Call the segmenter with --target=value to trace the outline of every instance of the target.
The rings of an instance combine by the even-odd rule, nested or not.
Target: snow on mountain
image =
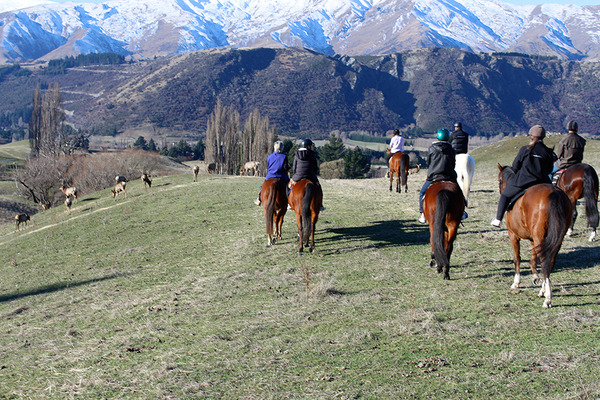
[[[173,54],[218,47],[267,47],[290,46],[306,47],[325,54],[382,54],[423,47],[450,46],[477,52],[510,51],[559,56],[568,59],[600,60],[600,6],[550,5],[517,6],[495,0],[108,0],[103,3],[48,3],[0,14],[0,61],[17,61],[93,52],[115,52],[139,58]],[[19,0],[19,5],[31,4],[37,0]]]

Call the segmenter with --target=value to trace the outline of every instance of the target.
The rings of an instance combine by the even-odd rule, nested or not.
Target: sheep
[[[148,173],[144,173],[141,175],[141,179],[144,183],[145,188],[149,187],[150,189],[151,187],[152,182],[151,179],[151,175]]]
[[[15,216],[15,231],[19,230],[20,228],[20,224],[23,223],[26,225],[27,225],[29,220],[30,220],[30,216],[26,213],[21,213],[16,215]]]
[[[126,182],[120,182],[115,185],[114,189],[111,190],[113,198],[116,200],[116,197],[122,192],[123,192],[125,197],[126,197]]]
[[[197,182],[197,177],[199,172],[199,168],[200,169],[198,165],[197,165],[193,167],[193,171],[194,177],[193,182]]]

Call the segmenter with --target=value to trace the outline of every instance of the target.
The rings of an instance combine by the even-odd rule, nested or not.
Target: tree
[[[144,137],[143,136],[139,136],[135,142],[134,141],[133,147],[139,149],[144,150],[148,150],[148,145]]]
[[[329,142],[322,146],[320,150],[321,161],[324,162],[333,161],[344,157],[347,151],[343,143],[342,139],[338,136],[331,134]]]
[[[58,83],[56,83],[41,97],[39,86],[35,89],[34,95],[32,116],[30,120],[30,133],[31,153],[32,157],[55,157],[65,154],[69,154],[73,149],[69,146],[64,146],[67,142],[67,136],[65,130],[65,113],[62,104],[62,98]]]
[[[193,148],[193,159],[196,160],[204,160],[205,156],[204,152],[205,148],[204,143],[203,145],[202,139],[199,139],[199,140]]]
[[[370,170],[371,165],[370,161],[363,153],[361,149],[357,146],[352,151],[348,151],[344,157],[345,163],[344,171],[345,173],[345,177],[351,179],[360,178],[364,178]]]
[[[158,150],[156,144],[152,138],[148,141],[147,150],[150,151],[157,152]]]

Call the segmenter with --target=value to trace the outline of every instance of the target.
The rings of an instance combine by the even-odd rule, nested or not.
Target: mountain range
[[[382,56],[327,56],[311,50],[294,48],[277,49],[259,48],[255,49],[212,49],[116,65],[93,65],[68,68],[62,74],[48,75],[46,67],[14,67],[0,76],[0,112],[15,112],[30,106],[36,84],[43,89],[58,82],[69,124],[96,135],[113,135],[119,132],[147,132],[140,135],[173,135],[199,137],[205,132],[207,121],[218,100],[239,112],[243,121],[254,109],[268,117],[283,135],[325,138],[333,131],[359,131],[380,136],[395,128],[418,127],[429,133],[460,120],[469,133],[484,136],[525,132],[534,124],[543,124],[549,131],[562,132],[570,119],[577,119],[582,133],[600,134],[600,63],[571,61],[545,57],[510,54],[478,54],[451,48],[419,49]]]
[[[475,53],[512,52],[558,57],[562,59],[596,61],[600,59],[600,6],[557,5],[553,4],[518,6],[494,0],[108,0],[102,3],[48,3],[22,8],[18,5],[35,4],[35,0],[15,0],[12,9],[0,14],[0,63],[55,59],[79,54],[111,52],[129,56],[135,60],[171,55],[212,48],[302,47],[327,55],[385,55],[420,48],[451,47]]]

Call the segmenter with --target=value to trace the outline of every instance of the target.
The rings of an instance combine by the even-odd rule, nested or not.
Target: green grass
[[[162,399],[204,398],[257,399],[407,398],[498,399],[592,399],[600,397],[598,327],[600,321],[598,244],[588,243],[584,216],[578,219],[575,236],[565,239],[552,278],[554,289],[553,308],[545,311],[525,269],[522,290],[512,291],[512,252],[505,230],[488,227],[498,201],[496,163],[509,164],[525,138],[515,138],[473,151],[477,164],[468,218],[460,229],[451,262],[449,282],[427,266],[430,252],[427,227],[417,223],[417,197],[426,173],[409,176],[409,194],[389,193],[387,180],[322,180],[325,207],[317,226],[315,254],[296,254],[294,212],[287,213],[281,243],[267,249],[262,209],[253,205],[262,178],[203,175],[193,184],[191,175],[155,177],[152,189],[145,191],[140,181],[130,182],[127,199],[113,200],[107,190],[78,199],[69,215],[60,207],[35,215],[27,228],[15,234],[13,225],[0,226],[0,377],[0,398],[14,399],[115,398]],[[599,142],[589,140],[585,160],[598,169]],[[527,263],[529,245],[524,243],[522,256]]]
[[[13,142],[8,144],[0,145],[0,163],[5,164],[10,164],[17,163],[20,167],[25,161],[29,155],[30,149],[29,141],[25,140],[23,141]]]

